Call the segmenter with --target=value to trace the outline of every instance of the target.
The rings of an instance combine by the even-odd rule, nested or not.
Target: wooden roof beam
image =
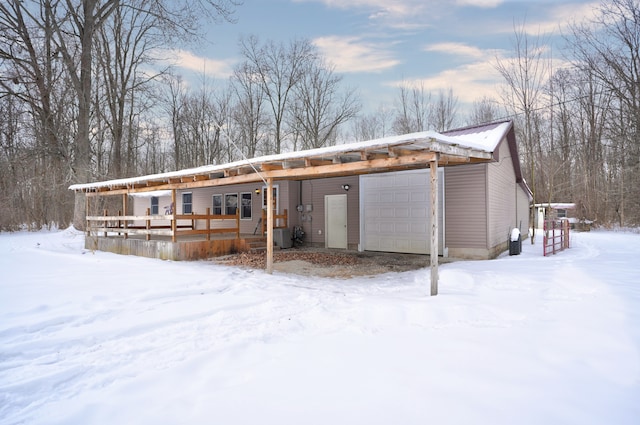
[[[450,164],[460,164],[469,163],[471,159],[470,157],[465,156],[463,157],[443,154],[441,156],[440,154],[439,164],[443,165]]]
[[[415,154],[394,158],[385,158],[336,164],[331,163],[309,167],[302,169],[276,170],[268,173],[268,176],[277,179],[297,179],[326,177],[334,175],[361,174],[385,171],[403,167],[415,167],[435,160],[439,155],[435,152],[416,152]]]
[[[263,172],[264,171],[281,170],[285,168],[283,164],[281,163],[262,163],[264,164],[260,164],[260,168]]]
[[[360,151],[360,160],[364,161],[368,160],[377,159],[382,159],[390,157],[389,153],[387,152],[379,152],[363,150],[364,151]]]
[[[327,165],[334,164],[332,160],[319,159],[315,158],[305,158],[305,167],[314,167],[323,165]]]

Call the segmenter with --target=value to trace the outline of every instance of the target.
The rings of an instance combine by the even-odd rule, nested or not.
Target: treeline
[[[535,193],[536,202],[575,201],[579,206],[579,215],[606,224],[634,225],[640,223],[640,146],[639,5],[637,0],[616,0],[603,3],[596,12],[597,21],[573,25],[565,47],[570,65],[555,70],[545,51],[545,40],[525,33],[523,26],[514,30],[512,58],[496,60],[496,67],[507,83],[499,101],[480,98],[464,116],[460,113],[453,80],[449,90],[432,92],[422,85],[408,83],[399,88],[394,104],[364,108],[356,88],[346,87],[341,77],[307,39],[296,39],[284,44],[251,36],[238,40],[242,59],[227,82],[209,81],[203,72],[200,82],[186,81],[158,61],[167,47],[196,40],[201,22],[232,21],[236,0],[86,0],[78,2],[8,0],[0,4],[0,229],[10,230],[22,227],[65,226],[83,215],[84,200],[77,200],[67,188],[71,183],[104,180],[232,161],[267,154],[334,145],[345,140],[363,140],[428,129],[441,131],[460,125],[481,123],[507,117],[515,120],[524,175]]]

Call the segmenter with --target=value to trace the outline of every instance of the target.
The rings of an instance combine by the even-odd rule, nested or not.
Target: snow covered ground
[[[8,424],[498,424],[639,424],[640,414],[640,235],[626,232],[573,233],[572,248],[553,257],[542,257],[542,246],[523,243],[523,255],[489,261],[457,262],[441,266],[440,296],[428,297],[429,269],[346,280],[263,273],[202,262],[180,263],[84,251],[82,234],[69,230],[54,232],[0,234],[0,424]]]

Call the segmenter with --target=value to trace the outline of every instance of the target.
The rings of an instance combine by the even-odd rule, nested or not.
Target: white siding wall
[[[251,220],[240,220],[240,233],[253,233],[256,224],[261,216],[262,206],[262,195],[255,194],[256,189],[262,190],[262,183],[253,183],[240,185],[207,187],[188,190],[181,190],[176,192],[177,210],[178,214],[183,214],[182,197],[183,193],[192,192],[192,210],[194,214],[205,214],[208,207],[211,214],[213,211],[213,194],[222,195],[222,214],[226,214],[225,209],[225,194],[237,194],[239,203],[241,193],[248,192],[252,193],[252,216]],[[212,228],[233,227],[233,223],[213,222],[211,224]],[[206,224],[203,220],[196,222],[196,228],[201,229],[205,228]]]
[[[151,196],[144,195],[142,196],[134,196],[130,197],[130,204],[132,204],[132,215],[139,216],[143,216],[147,214],[147,209],[151,209]],[[171,198],[170,194],[165,196],[159,196],[158,203],[158,213],[162,216],[165,212],[164,207],[171,205]],[[169,225],[169,220],[165,221],[154,221],[155,225]],[[138,221],[133,222],[133,225],[145,225],[145,221]]]

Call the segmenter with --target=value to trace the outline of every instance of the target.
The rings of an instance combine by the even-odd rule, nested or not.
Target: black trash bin
[[[515,228],[511,231],[509,245],[509,255],[518,255],[521,253],[522,247],[521,235],[519,229]]]

